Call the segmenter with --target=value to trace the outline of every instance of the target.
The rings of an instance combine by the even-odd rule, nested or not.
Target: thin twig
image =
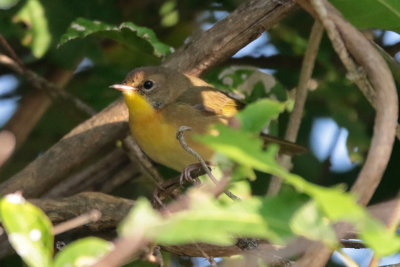
[[[0,63],[8,67],[17,73],[26,77],[29,82],[36,88],[40,90],[44,90],[52,97],[59,97],[73,104],[73,106],[85,114],[92,116],[97,112],[81,100],[73,96],[65,91],[55,84],[50,82],[44,78],[32,71],[26,67],[22,67],[13,59],[3,54],[0,54]]]
[[[213,257],[211,257],[196,243],[195,245],[200,252],[203,256],[203,257],[209,261],[210,265],[211,266],[216,267],[217,265]]]
[[[123,148],[126,153],[130,159],[134,162],[139,162],[145,174],[147,174],[155,183],[160,189],[161,184],[164,183],[164,180],[152,163],[149,158],[145,155],[136,142],[130,135],[128,137],[124,138],[122,142],[123,144]]]
[[[196,157],[199,161],[203,169],[212,181],[213,182],[217,185],[219,183],[217,179],[214,177],[203,158],[197,152],[187,145],[187,144],[184,138],[184,132],[192,129],[190,128],[192,127],[184,126],[180,126],[177,132],[176,136],[180,143],[183,149],[184,149],[189,153]],[[223,191],[227,196],[233,200],[239,200],[240,198],[235,195],[228,190]]]
[[[318,52],[324,29],[321,23],[316,20],[312,28],[306,52],[304,57],[300,74],[299,84],[296,90],[295,104],[290,116],[284,139],[292,142],[296,142],[297,136],[299,131],[304,108],[307,97],[308,89],[308,83],[311,78],[316,58]],[[268,190],[268,194],[274,195],[279,192],[281,185],[281,180],[277,177],[273,176]],[[288,169],[291,169],[291,156],[287,155],[281,155],[278,161],[281,165]]]
[[[23,69],[25,69],[26,68],[22,61],[20,59],[17,55],[14,50],[7,41],[1,33],[0,35],[0,44],[4,47],[7,52],[16,63]]]
[[[117,239],[114,243],[114,248],[111,252],[107,254],[91,267],[114,267],[121,266],[134,256],[133,255],[148,243],[144,236],[143,229],[138,227],[137,231],[128,237],[122,237]]]
[[[68,221],[59,224],[53,227],[53,234],[56,235],[77,228],[81,226],[89,223],[98,221],[101,217],[101,211],[95,209],[87,213],[81,215]]]
[[[341,256],[341,259],[345,265],[345,266],[350,267],[359,267],[359,265],[350,257],[344,252],[343,251],[339,249],[338,251],[337,249],[338,254]]]

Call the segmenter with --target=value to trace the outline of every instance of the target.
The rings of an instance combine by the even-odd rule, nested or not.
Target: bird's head
[[[136,103],[140,98],[144,100],[156,110],[160,109],[172,102],[184,91],[191,86],[190,80],[183,74],[171,69],[162,67],[143,67],[132,70],[121,84],[115,84],[110,86],[111,88],[119,90],[123,92],[126,103],[130,107]]]

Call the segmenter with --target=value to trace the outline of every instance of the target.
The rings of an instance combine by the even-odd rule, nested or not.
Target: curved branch
[[[312,5],[306,0],[297,0],[299,4],[315,17],[321,21],[326,29],[328,34],[337,53],[347,69],[360,89],[376,109],[376,114],[373,137],[371,143],[368,155],[364,165],[351,191],[358,195],[360,204],[366,205],[369,201],[376,189],[381,179],[390,158],[396,132],[398,113],[398,97],[393,78],[385,62],[379,54],[365,37],[349,23],[343,19],[341,15],[331,4],[324,0],[311,0]],[[309,248],[303,258],[296,263],[296,266],[324,266],[331,254],[332,250],[318,243]],[[367,75],[368,79],[360,71],[356,64],[353,62],[352,57],[360,64]],[[376,89],[371,93],[371,88]],[[343,229],[339,228],[339,232]]]

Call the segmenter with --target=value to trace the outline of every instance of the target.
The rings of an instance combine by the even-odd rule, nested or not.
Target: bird
[[[188,146],[198,153],[205,161],[210,162],[215,152],[204,144],[197,142],[191,137],[195,134],[203,134],[210,133],[210,126],[217,123],[228,124],[238,111],[246,105],[218,90],[208,83],[200,78],[182,73],[174,69],[158,66],[148,66],[135,69],[128,73],[124,81],[110,86],[111,88],[122,91],[129,114],[129,124],[131,132],[136,142],[146,155],[156,162],[180,172],[184,171],[186,167],[198,163],[198,159],[183,148],[177,139],[176,135],[181,126],[191,127],[191,131],[185,134],[185,140]],[[292,151],[303,152],[304,148],[294,143],[289,142],[270,136],[263,136],[269,142],[278,143],[281,147],[285,147]]]

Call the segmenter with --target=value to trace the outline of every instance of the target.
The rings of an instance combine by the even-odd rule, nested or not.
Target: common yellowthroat
[[[205,134],[211,124],[220,123],[227,124],[229,119],[233,117],[244,105],[216,89],[206,82],[199,78],[181,73],[169,68],[159,67],[143,67],[135,69],[129,73],[123,83],[110,86],[112,88],[122,91],[129,111],[129,125],[134,138],[143,151],[154,161],[176,170],[181,171],[191,164],[198,163],[197,159],[182,148],[176,137],[176,133],[181,126],[189,126],[193,130],[184,135],[188,145],[196,151],[207,161],[211,160],[214,152],[206,146],[192,140],[192,134]],[[301,146],[271,137],[266,137],[268,141],[280,144],[281,148],[285,147],[295,152],[305,150]]]

